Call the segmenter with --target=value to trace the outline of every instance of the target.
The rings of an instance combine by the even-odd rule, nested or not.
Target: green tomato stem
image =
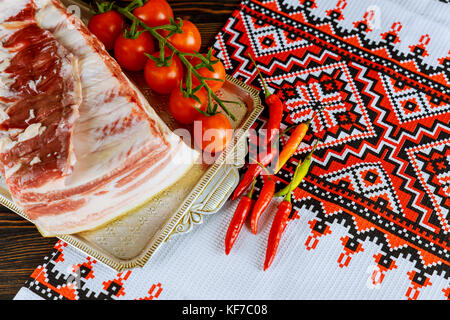
[[[127,18],[134,22],[138,23],[146,30],[152,34],[160,43],[164,43],[165,46],[169,48],[172,52],[178,56],[180,60],[186,67],[199,81],[204,87],[207,91],[208,95],[213,98],[232,120],[236,120],[236,117],[234,115],[215,94],[206,82],[203,76],[202,77],[199,73],[190,62],[190,61],[186,59],[186,53],[181,52],[156,31],[162,27],[150,27],[139,19],[135,15],[125,8],[122,8],[116,5],[114,5],[115,10],[120,13]],[[201,54],[197,53],[193,53],[188,55],[197,57],[200,59],[204,58]]]

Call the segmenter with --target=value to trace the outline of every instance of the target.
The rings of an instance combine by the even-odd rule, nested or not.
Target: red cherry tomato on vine
[[[149,58],[145,66],[144,73],[146,81],[149,87],[156,92],[162,94],[168,94],[175,90],[178,87],[184,76],[184,69],[182,63],[177,56],[173,56],[172,60],[169,66],[158,67],[156,62]],[[160,55],[160,51],[152,55],[158,58]],[[170,55],[166,47],[165,52],[166,57]]]
[[[141,7],[136,8],[133,12],[134,15],[138,17],[141,21],[145,22],[148,26],[153,27],[170,24],[170,18],[174,18],[173,10],[168,3],[164,0],[149,0],[146,4]]]
[[[113,50],[115,41],[122,32],[125,23],[124,19],[121,14],[120,14],[115,11],[109,11],[104,13],[98,14],[91,18],[88,24],[88,28],[104,45],[107,50]]]
[[[197,120],[194,126],[201,125],[201,130],[194,129],[194,140],[196,145],[203,150],[210,153],[216,153],[224,150],[228,144],[231,140],[233,135],[233,130],[230,122],[226,116],[222,113],[218,113],[211,116],[200,115]]]
[[[224,64],[218,59],[213,56],[212,61],[219,61],[212,65],[214,72],[210,71],[208,68],[204,67],[197,70],[202,77],[216,79],[223,81],[218,81],[208,80],[206,81],[209,87],[215,92],[219,90],[223,86],[225,79],[226,74]],[[199,65],[202,61],[198,58],[193,58],[192,61],[193,66]],[[201,84],[196,77],[193,77],[192,81],[194,86]]]
[[[199,31],[197,27],[191,22],[187,20],[183,20],[182,31],[184,32],[180,34],[178,33],[171,36],[168,40],[172,45],[180,51],[183,52],[191,53],[200,51],[201,45],[201,36]]]
[[[125,38],[123,34],[117,38],[114,47],[114,51],[115,57],[119,64],[125,69],[131,71],[138,71],[143,70],[148,59],[144,53],[152,54],[155,50],[154,45],[153,38],[150,33],[146,32],[142,32],[136,39]]]
[[[174,118],[179,122],[185,124],[192,124],[201,114],[196,108],[206,112],[206,105],[207,95],[205,91],[201,90],[194,94],[200,99],[201,103],[192,98],[186,98],[180,88],[176,88],[172,93],[170,97],[169,104],[170,111]]]

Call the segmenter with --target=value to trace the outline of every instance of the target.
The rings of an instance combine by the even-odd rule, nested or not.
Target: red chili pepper
[[[312,150],[305,159],[304,161],[299,163],[296,168],[293,179],[286,188],[274,195],[277,196],[285,195],[284,199],[280,204],[272,225],[269,235],[266,257],[264,265],[264,270],[270,267],[271,263],[272,263],[278,248],[279,242],[288,222],[290,214],[292,210],[291,197],[292,190],[296,189],[308,172],[310,166],[313,153],[317,147],[319,140],[317,140]]]
[[[248,54],[255,66],[263,83],[265,91],[266,101],[269,107],[270,117],[267,126],[267,140],[266,138],[267,145],[270,150],[262,159],[257,159],[264,167],[270,164],[277,152],[277,148],[274,148],[272,142],[278,134],[283,114],[283,104],[278,96],[270,94],[266,83],[260,71],[251,55]],[[247,170],[233,194],[232,199],[234,200],[243,194],[245,190],[249,187],[252,181],[261,173],[262,169],[259,164],[254,163],[249,165]]]
[[[265,100],[269,107],[269,112],[270,116],[267,125],[267,136],[266,140],[269,145],[277,136],[278,136],[282,119],[283,113],[283,103],[277,95],[271,94],[273,95],[266,96]]]
[[[272,176],[268,176],[265,182],[257,200],[253,208],[251,216],[251,230],[255,235],[257,232],[257,228],[259,220],[261,216],[264,212],[270,203],[274,195],[275,189],[275,182]]]
[[[269,146],[274,139],[278,135],[282,119],[284,106],[282,102],[278,96],[269,92],[268,87],[255,61],[249,52],[248,55],[255,67],[263,84],[265,95],[265,101],[269,108],[269,118],[266,129],[267,131],[267,136],[266,141]]]
[[[244,196],[240,201],[236,209],[227,231],[225,239],[225,252],[228,256],[244,224],[247,217],[251,210],[254,201],[252,198],[252,194],[254,189],[255,181],[253,181],[253,185],[248,195]]]
[[[251,184],[254,179],[259,176],[262,171],[262,166],[266,167],[270,164],[277,154],[279,149],[273,145],[268,152],[263,155],[262,158],[256,160],[261,164],[255,163],[251,163],[248,167],[243,177],[233,193],[232,200],[234,200],[241,196],[248,188]]]
[[[269,235],[264,266],[264,271],[268,269],[272,263],[276,254],[282,235],[285,229],[289,219],[289,216],[292,210],[292,205],[289,198],[287,201],[286,199],[279,204],[278,209],[272,224]]]

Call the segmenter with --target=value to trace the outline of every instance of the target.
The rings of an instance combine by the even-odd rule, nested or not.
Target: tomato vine
[[[170,37],[178,33],[182,33],[183,21],[180,19],[175,20],[171,18],[170,24],[152,27],[149,26],[134,15],[132,11],[137,8],[144,5],[143,0],[135,0],[125,7],[122,7],[112,3],[112,8],[123,16],[131,21],[133,25],[138,25],[147,31],[159,42],[160,52],[160,56],[158,57],[147,55],[148,58],[153,60],[160,66],[168,66],[171,62],[174,55],[177,55],[186,68],[187,72],[185,82],[180,84],[185,98],[191,98],[197,101],[201,100],[195,94],[200,90],[204,88],[206,90],[208,98],[207,101],[207,110],[216,111],[219,105],[223,110],[232,120],[236,120],[235,116],[227,107],[224,103],[238,103],[220,99],[211,88],[206,81],[225,81],[221,79],[203,77],[197,70],[201,68],[206,68],[214,73],[214,64],[219,62],[219,60],[214,60],[212,56],[212,50],[210,50],[206,56],[197,52],[191,53],[180,51],[168,41]],[[191,58],[198,58],[202,62],[194,66],[190,61]],[[192,76],[196,78],[199,84],[193,87]],[[165,55],[165,50],[170,50],[171,55]]]

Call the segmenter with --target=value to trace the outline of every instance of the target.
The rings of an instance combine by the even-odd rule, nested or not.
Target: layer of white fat
[[[20,134],[19,135],[17,140],[18,142],[22,142],[28,140],[29,140],[41,134],[45,131],[46,127],[41,125],[41,123],[35,123],[30,125]]]
[[[35,118],[35,114],[34,109],[30,109],[29,116],[25,121],[27,124],[32,120]]]
[[[6,113],[4,109],[0,107],[0,123],[1,123],[9,119],[10,118],[8,114]],[[1,102],[0,104],[1,106]]]
[[[16,141],[12,141],[9,136],[5,134],[1,134],[0,137],[0,153],[4,153],[6,152],[16,145],[17,143]]]
[[[113,170],[125,164],[130,157],[142,151],[145,147],[151,143],[161,143],[160,137],[151,137],[148,126],[145,126],[143,122],[137,122],[122,133],[106,136],[99,140],[95,140],[95,131],[86,133],[76,132],[76,142],[81,144],[90,143],[91,148],[96,151],[90,151],[79,156],[75,165],[73,174],[67,178],[67,186],[76,186],[99,177],[109,174]],[[75,143],[75,149],[77,152],[77,146]],[[143,158],[147,154],[142,154]]]
[[[10,177],[21,168],[22,164],[19,162],[14,165],[15,166],[9,167],[5,166],[4,168],[5,172],[5,178],[8,179]]]
[[[40,158],[36,156],[35,156],[29,164],[32,165],[36,164],[41,162]]]
[[[136,188],[131,187],[140,179],[132,180],[127,184],[118,188],[112,183],[100,191],[107,191],[100,196],[92,194],[71,198],[71,200],[85,199],[87,202],[82,208],[62,214],[54,216],[42,216],[35,221],[37,225],[44,236],[53,236],[70,233],[77,233],[82,231],[96,228],[135,209],[149,200],[149,195],[155,195],[172,185],[191,168],[192,163],[188,161],[180,163],[179,157],[186,155],[192,155],[192,149],[188,147],[183,143],[178,141],[181,144],[175,159],[173,152],[154,164],[157,166],[162,164],[161,170],[150,179],[143,180],[143,184]],[[118,177],[115,182],[126,176]],[[126,194],[121,194],[126,190]]]
[[[17,145],[18,143],[32,139],[37,136],[41,134],[45,131],[46,127],[41,125],[41,123],[36,123],[29,126],[24,130],[20,130],[18,134],[14,134],[16,130],[10,130],[11,136],[15,136],[15,140],[11,140],[10,136],[6,133],[0,134],[0,153],[5,153]],[[11,167],[5,166],[5,176],[7,179],[13,175],[19,168],[20,170],[21,164],[17,163]],[[33,159],[31,165],[41,162]]]

